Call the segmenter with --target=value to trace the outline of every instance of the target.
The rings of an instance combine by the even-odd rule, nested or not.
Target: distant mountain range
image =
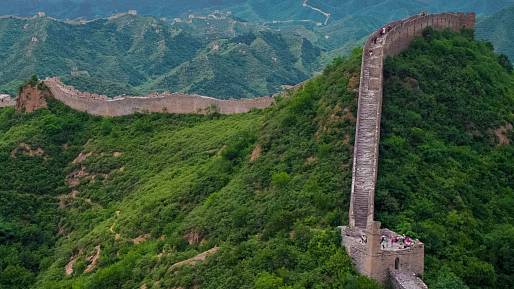
[[[150,17],[136,16],[127,14],[88,22],[64,22],[45,17],[21,18],[0,18],[0,90],[14,93],[21,80],[29,78],[34,73],[42,77],[56,75],[81,89],[112,95],[146,93],[152,91],[169,90],[215,96],[221,98],[239,98],[260,95],[269,95],[280,90],[282,85],[294,85],[308,78],[319,66],[321,49],[299,34],[285,33],[261,26],[237,21],[222,14],[191,18],[170,23]]]
[[[508,56],[511,61],[514,61],[514,5],[504,9],[478,23],[476,30],[477,38],[491,41],[494,45],[496,50]]]
[[[334,57],[347,54],[353,47],[358,47],[370,32],[385,23],[424,11],[434,12],[447,11],[475,11],[479,16],[477,31],[479,38],[489,40],[502,52],[514,59],[512,35],[514,28],[512,12],[513,0],[459,0],[453,1],[431,0],[344,0],[250,0],[246,1],[226,0],[149,0],[145,1],[127,0],[106,1],[102,0],[4,0],[0,8],[0,15],[34,16],[39,10],[45,12],[48,17],[41,15],[29,19],[7,18],[0,19],[0,91],[14,93],[20,82],[35,73],[41,76],[60,75],[66,82],[81,88],[110,95],[127,94],[139,94],[157,90],[169,90],[210,95],[222,98],[233,97],[237,98],[271,94],[280,90],[281,86],[295,84],[308,78]],[[134,15],[117,14],[131,10]]]
[[[489,15],[498,11],[512,3],[512,0],[454,0],[450,1],[442,0],[352,0],[249,0],[245,1],[235,0],[147,0],[143,1],[133,0],[114,0],[110,1],[98,0],[3,0],[0,9],[0,14],[11,14],[23,16],[28,16],[43,10],[53,17],[62,18],[73,18],[82,17],[89,18],[104,17],[131,9],[138,10],[141,14],[162,17],[176,17],[192,12],[220,10],[231,10],[236,15],[250,21],[296,20],[310,19],[316,22],[323,22],[327,19],[325,13],[329,13],[332,21],[336,21],[351,15],[368,15],[372,17],[379,15],[385,15],[388,19],[423,10],[434,12],[444,10],[473,10],[480,14]]]

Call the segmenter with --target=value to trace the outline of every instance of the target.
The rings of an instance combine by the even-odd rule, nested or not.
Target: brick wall
[[[127,115],[139,112],[152,112],[186,114],[203,114],[215,108],[220,114],[234,114],[247,112],[254,108],[259,109],[265,108],[271,106],[274,102],[273,97],[262,97],[250,99],[230,100],[221,100],[209,97],[176,93],[168,93],[152,94],[142,97],[121,97],[110,99],[105,96],[92,93],[82,92],[77,90],[71,86],[64,85],[58,78],[48,78],[44,82],[54,97],[75,110],[86,112],[94,115],[105,116],[118,116]]]
[[[12,98],[8,95],[0,95],[0,108],[7,107],[11,107],[15,106],[16,102],[16,100]]]
[[[406,272],[418,276],[422,276],[424,272],[424,244],[418,240],[410,247],[402,249],[390,247],[382,249],[380,241],[382,235],[390,237],[399,235],[387,229],[380,229],[380,222],[375,222],[370,225],[368,230],[357,230],[347,227],[342,227],[341,233],[342,243],[356,268],[358,272],[374,279],[384,284],[388,281],[392,272]],[[364,244],[361,238],[362,234],[366,236],[366,241]]]

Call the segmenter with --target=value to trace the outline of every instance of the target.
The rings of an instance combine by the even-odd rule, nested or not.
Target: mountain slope
[[[340,248],[335,227],[346,210],[348,201],[343,192],[349,185],[351,150],[350,139],[352,131],[350,109],[354,104],[355,93],[346,90],[349,77],[358,75],[358,57],[350,63],[333,66],[322,79],[312,82],[293,98],[285,100],[274,109],[235,116],[188,116],[150,115],[111,119],[93,118],[70,111],[52,102],[49,109],[30,115],[16,115],[10,110],[2,110],[3,159],[2,169],[18,165],[18,157],[36,164],[55,159],[60,152],[62,162],[47,170],[61,180],[47,180],[59,189],[48,192],[50,198],[45,205],[37,203],[31,206],[56,206],[60,198],[62,218],[46,219],[50,227],[45,232],[60,232],[57,237],[40,246],[54,249],[32,254],[33,264],[21,261],[22,250],[9,252],[10,267],[3,267],[2,285],[21,288],[27,285],[8,278],[8,272],[37,276],[36,288],[65,288],[72,286],[79,288],[139,288],[143,283],[150,288],[160,286],[166,287],[239,288],[277,288],[283,284],[309,287],[322,284],[360,288],[378,288],[372,282],[354,273],[349,259]],[[220,251],[203,263],[190,267],[170,269],[172,265],[215,247],[220,246]],[[26,175],[19,175],[17,170],[6,170],[1,172],[10,178],[9,188],[1,193],[7,196],[22,189],[17,186],[25,178],[34,178],[39,175],[29,170]],[[21,149],[13,159],[9,153],[22,141],[44,150],[45,155],[31,156]],[[30,221],[24,213],[13,210],[8,226],[19,226]],[[95,252],[99,252],[100,259],[92,273],[83,273],[92,262]],[[64,277],[65,267],[71,260],[75,260],[72,277]],[[23,236],[14,234],[5,248],[13,248]],[[79,136],[80,144],[61,136],[67,133]],[[50,132],[25,129],[37,125],[50,128]],[[40,220],[32,220],[36,228],[41,226]],[[346,168],[340,172],[342,162]]]
[[[379,288],[367,279],[356,275],[340,245],[335,226],[346,224],[351,182],[352,136],[355,128],[356,90],[359,77],[360,54],[356,51],[349,59],[336,61],[317,77],[267,110],[232,116],[139,115],[110,119],[95,118],[74,112],[55,102],[50,102],[50,109],[27,115],[15,114],[12,109],[0,109],[0,175],[8,181],[0,183],[0,196],[9,210],[1,209],[0,230],[2,262],[0,266],[0,285],[11,288],[102,288]],[[416,41],[408,52],[387,61],[379,183],[377,191],[377,219],[399,232],[419,237],[426,243],[426,280],[432,288],[506,288],[512,284],[512,261],[514,184],[511,177],[514,171],[514,151],[512,130],[514,101],[514,77],[506,71],[488,45],[472,41],[465,35],[430,32],[425,39]],[[42,196],[39,202],[32,201],[29,194]],[[22,233],[24,227],[34,228],[35,232]],[[189,259],[203,252],[196,261]],[[28,210],[43,213],[29,215]],[[41,180],[43,187],[32,180]]]
[[[508,56],[512,60],[514,60],[514,6],[511,6],[489,17],[478,23],[476,30],[476,34],[479,39],[484,39],[492,42],[496,49],[500,52]]]
[[[436,33],[432,32],[425,33],[427,39],[415,41],[409,50],[399,57],[389,59],[385,65],[386,79],[381,144],[380,170],[378,179],[376,200],[379,219],[387,226],[420,237],[425,243],[427,277],[429,288],[465,288],[455,283],[447,283],[452,275],[457,275],[470,288],[509,288],[513,282],[514,273],[512,259],[514,251],[511,245],[514,240],[514,183],[511,177],[514,173],[514,135],[512,127],[514,120],[514,78],[487,44],[470,41],[470,37],[465,35],[449,37],[448,33]]]
[[[143,94],[153,91],[168,90],[209,95],[221,98],[238,98],[273,94],[280,90],[281,85],[293,85],[303,81],[317,68],[321,51],[308,40],[297,34],[285,34],[256,25],[238,22],[224,15],[212,16],[208,18],[190,18],[185,21],[172,24],[149,17],[126,15],[84,23],[63,22],[44,17],[28,19],[5,18],[0,20],[0,79],[4,89],[13,92],[21,79],[28,79],[33,73],[43,77],[56,75],[80,89],[109,95],[130,94]],[[220,87],[219,83],[226,83],[228,79],[242,79],[238,84],[231,87]],[[252,76],[251,81],[245,82],[243,77]]]

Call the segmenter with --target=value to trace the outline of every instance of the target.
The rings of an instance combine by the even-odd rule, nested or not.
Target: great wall
[[[51,96],[68,106],[76,110],[99,116],[122,116],[137,113],[165,113],[188,114],[204,114],[210,112],[217,112],[221,114],[229,114],[244,113],[254,109],[260,109],[268,107],[274,102],[273,97],[261,97],[249,99],[238,99],[222,100],[210,97],[177,93],[156,93],[145,96],[129,96],[110,98],[106,96],[93,93],[83,92],[62,83],[59,78],[48,78],[42,81],[48,90]],[[46,101],[42,97],[32,97],[36,95],[30,88],[30,86],[26,86],[22,91],[18,97],[16,106],[19,111],[31,112],[36,109],[46,107]]]
[[[424,244],[416,239],[409,246],[384,244],[383,239],[391,240],[401,238],[399,234],[387,229],[381,229],[381,223],[374,220],[374,201],[378,167],[380,130],[383,90],[383,67],[385,58],[397,55],[408,48],[413,39],[420,36],[426,28],[431,27],[436,30],[448,29],[454,31],[459,31],[464,28],[471,29],[475,27],[475,13],[447,13],[428,15],[424,13],[406,19],[390,23],[370,35],[363,48],[354,149],[351,195],[349,214],[349,225],[340,227],[343,244],[359,272],[384,284],[389,283],[394,289],[421,289],[427,287],[420,278],[424,271]],[[79,91],[62,83],[58,78],[49,78],[43,81],[52,97],[77,110],[100,116],[121,116],[140,112],[193,113],[205,113],[214,108],[221,114],[245,113],[254,108],[265,108],[273,104],[274,99],[270,97],[236,100],[221,100],[209,97],[176,93],[153,94],[143,97],[121,97],[110,99],[106,96]],[[30,111],[46,106],[44,94],[25,88],[17,99],[17,110]],[[14,106],[14,100],[4,96],[0,100],[0,107]]]
[[[8,107],[15,106],[16,101],[14,101],[16,100],[10,97],[12,96],[5,94],[0,94],[0,108],[4,107]]]
[[[388,24],[370,35],[363,49],[358,104],[357,122],[356,126],[353,163],[351,197],[349,212],[349,227],[341,227],[342,244],[346,249],[359,272],[372,278],[382,283],[389,283],[393,288],[404,289],[428,288],[420,278],[424,271],[424,245],[420,240],[415,240],[409,245],[393,243],[384,240],[397,240],[403,237],[388,229],[381,229],[381,223],[374,220],[374,203],[375,191],[378,169],[380,129],[383,92],[383,67],[385,58],[397,55],[408,48],[413,39],[421,35],[428,26],[436,30],[449,29],[453,31],[459,31],[464,28],[473,29],[475,24],[475,13],[448,13],[429,15],[423,13],[404,20],[396,21]]]

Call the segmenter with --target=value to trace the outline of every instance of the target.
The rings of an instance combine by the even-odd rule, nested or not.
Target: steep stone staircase
[[[365,51],[368,57],[363,57],[363,61],[359,99],[357,125],[355,137],[354,158],[354,166],[352,192],[352,196],[353,226],[364,229],[373,216],[373,203],[377,170],[378,147],[380,132],[381,98],[381,89],[382,65],[381,61],[382,55],[380,42],[383,39],[377,39],[377,43],[372,45]]]

